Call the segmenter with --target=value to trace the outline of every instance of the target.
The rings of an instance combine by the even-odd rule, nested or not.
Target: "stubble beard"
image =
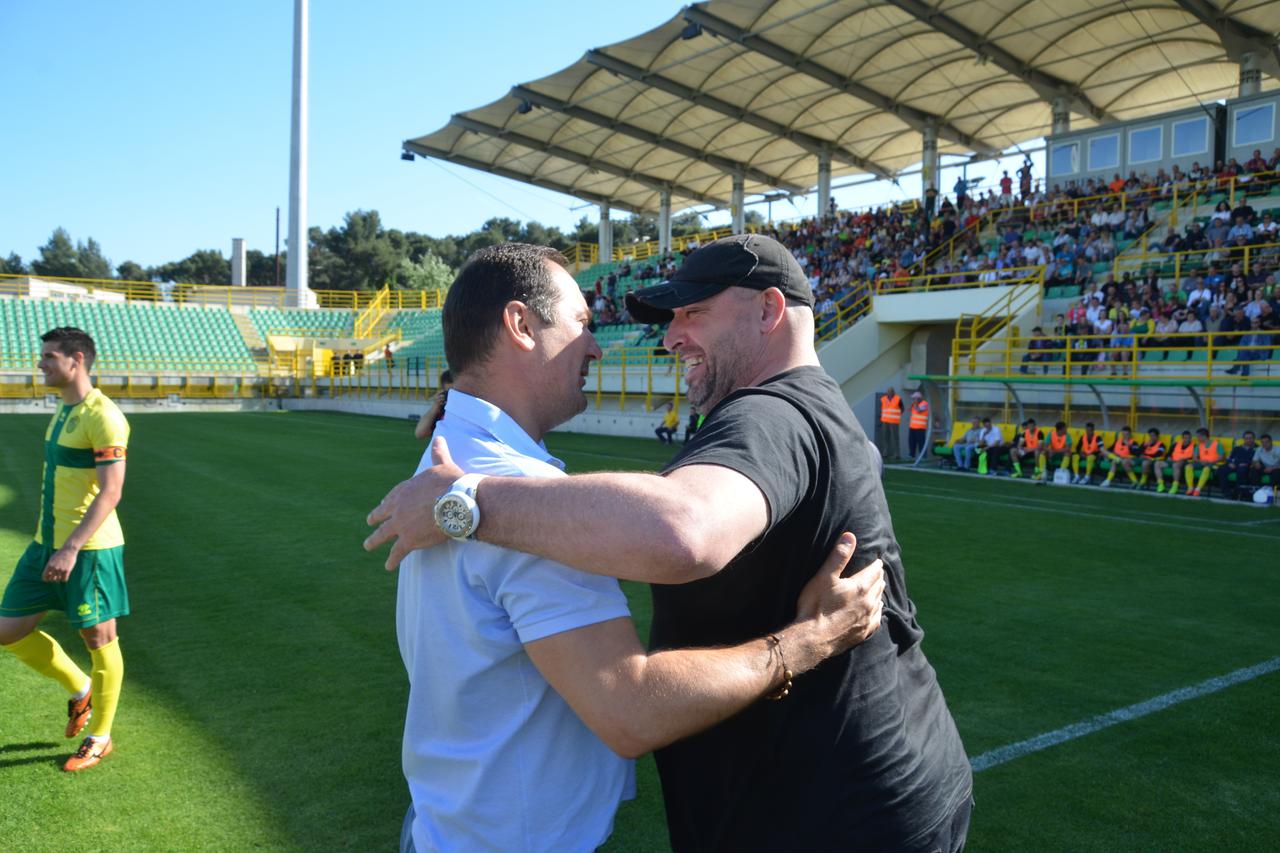
[[[725,354],[717,363],[704,353],[703,376],[697,387],[690,386],[688,390],[688,399],[692,407],[699,412],[705,414],[713,407],[744,384],[741,378],[745,360],[739,352],[733,351]]]

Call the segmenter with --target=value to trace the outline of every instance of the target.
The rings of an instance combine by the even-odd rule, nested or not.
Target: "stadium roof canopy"
[[[806,192],[816,184],[820,158],[830,156],[832,175],[869,174],[887,177],[921,161],[925,130],[936,131],[939,152],[984,157],[1049,133],[1054,102],[1070,111],[1072,129],[1161,113],[1236,95],[1243,62],[1263,72],[1263,89],[1276,88],[1280,73],[1276,40],[1280,3],[1272,0],[713,0],[688,6],[665,24],[634,38],[588,52],[577,63],[549,76],[515,87],[499,101],[459,114],[434,133],[403,142],[406,151],[453,162],[627,210],[657,212],[665,188],[675,210],[699,203],[727,206],[735,173],[742,176],[747,195],[777,191]]]

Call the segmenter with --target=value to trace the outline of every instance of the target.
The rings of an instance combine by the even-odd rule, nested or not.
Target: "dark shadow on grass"
[[[53,767],[60,769],[62,764],[66,759],[66,750],[53,753],[49,753],[9,759],[0,759],[0,770],[13,767],[37,764],[48,764]]]
[[[58,742],[31,742],[29,743],[19,743],[0,746],[0,753],[29,751],[39,749],[47,749],[59,746]]]

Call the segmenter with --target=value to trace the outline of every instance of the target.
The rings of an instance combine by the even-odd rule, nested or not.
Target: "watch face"
[[[472,510],[466,501],[461,497],[455,494],[448,494],[439,499],[434,510],[435,519],[440,529],[452,538],[463,538],[470,534],[473,521]]]

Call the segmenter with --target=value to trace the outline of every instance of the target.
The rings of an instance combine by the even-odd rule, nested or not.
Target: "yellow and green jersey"
[[[60,405],[45,434],[41,508],[35,540],[46,547],[60,548],[82,519],[100,490],[96,467],[125,460],[130,428],[118,406],[95,387],[75,406]],[[83,547],[87,550],[113,548],[125,544],[117,515],[114,509]]]

